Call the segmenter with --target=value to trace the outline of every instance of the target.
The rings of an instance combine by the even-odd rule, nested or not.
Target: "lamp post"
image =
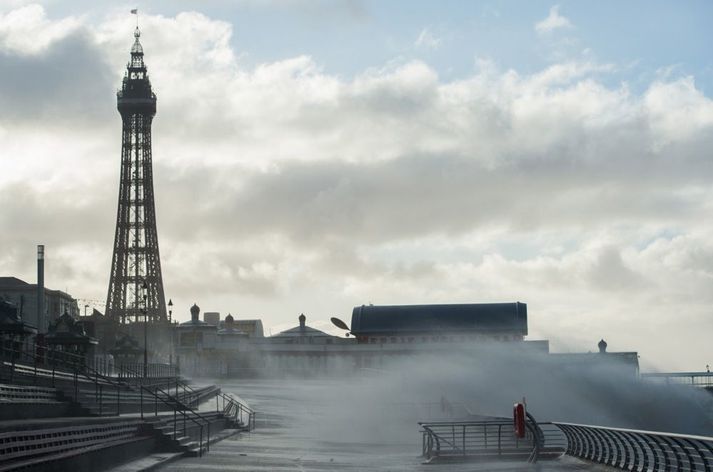
[[[171,367],[172,363],[172,358],[174,342],[173,339],[174,334],[173,330],[172,321],[172,310],[173,304],[171,299],[170,298],[168,303],[169,325],[169,329],[171,344],[169,355],[169,364]]]
[[[144,325],[144,362],[143,377],[145,378],[147,377],[148,365],[147,335],[148,318],[147,311],[147,286],[145,280],[142,287],[143,291],[143,303]]]

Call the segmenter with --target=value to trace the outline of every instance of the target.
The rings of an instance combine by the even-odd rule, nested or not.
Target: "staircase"
[[[161,415],[146,419],[146,423],[156,438],[159,445],[167,451],[180,452],[187,456],[198,456],[209,450],[209,446],[216,441],[220,433],[229,429],[231,433],[236,431],[230,421],[226,419],[222,412],[201,413],[202,421],[194,422],[184,417],[171,415]]]

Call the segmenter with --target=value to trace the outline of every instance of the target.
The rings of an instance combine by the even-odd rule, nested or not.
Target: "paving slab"
[[[183,453],[156,453],[149,456],[109,469],[107,472],[146,472],[156,470],[159,466],[164,465],[170,462],[178,459],[182,457]]]

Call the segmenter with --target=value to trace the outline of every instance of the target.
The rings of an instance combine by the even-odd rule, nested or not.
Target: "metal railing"
[[[220,402],[222,399],[222,412],[225,418],[237,424],[241,425],[249,431],[252,431],[255,427],[255,419],[256,415],[255,411],[243,403],[236,399],[231,395],[220,392],[216,397],[216,410],[220,412]]]
[[[125,363],[117,364],[101,357],[95,358],[58,350],[48,346],[32,343],[26,344],[14,343],[16,347],[11,347],[11,343],[6,340],[0,340],[0,347],[5,355],[4,360],[19,364],[28,364],[39,367],[52,367],[56,369],[71,372],[76,368],[90,370],[106,377],[117,377],[121,379],[146,377],[153,378],[161,378],[178,376],[178,370],[175,365],[162,363]]]
[[[652,383],[668,384],[689,385],[697,387],[702,387],[713,388],[713,372],[657,372],[641,373],[640,376],[642,380]]]
[[[621,469],[639,471],[713,471],[713,438],[707,437],[658,432],[603,427],[566,423],[554,423],[566,436],[568,441],[567,454]]]
[[[157,415],[159,401],[174,411],[174,439],[176,436],[179,413],[183,420],[183,434],[187,435],[187,421],[195,423],[200,428],[199,445],[199,455],[202,455],[203,449],[204,426],[207,426],[206,452],[210,448],[210,421],[192,409],[196,401],[186,387],[186,383],[182,385],[176,377],[175,381],[176,395],[172,395],[157,385],[148,386],[140,385],[134,386],[115,378],[103,375],[86,364],[83,357],[58,351],[49,351],[53,354],[58,353],[62,356],[50,355],[50,366],[45,366],[47,359],[46,353],[41,352],[37,349],[14,349],[0,342],[0,365],[3,371],[9,370],[8,379],[12,382],[19,371],[30,376],[35,384],[41,378],[50,379],[53,386],[59,381],[71,381],[73,401],[80,404],[80,381],[91,384],[94,389],[94,401],[100,416],[107,412],[104,405],[110,406],[116,403],[116,415],[121,415],[122,390],[126,401],[128,395],[132,395],[134,400],[138,400],[141,416],[144,417],[144,391],[149,395],[149,401],[153,400],[155,416]],[[179,389],[181,385],[191,404],[187,405],[179,399]],[[4,368],[9,365],[9,369]]]
[[[210,421],[199,413],[182,404],[176,397],[173,397],[162,389],[155,386],[151,387],[141,386],[141,392],[145,391],[154,397],[155,402],[160,401],[173,408],[173,435],[174,441],[178,436],[178,414],[181,415],[183,429],[182,434],[185,436],[189,436],[187,425],[188,420],[199,427],[199,444],[198,455],[202,457],[204,441],[203,443],[204,426],[206,430],[205,452],[209,452],[210,448]],[[143,400],[141,403],[141,417],[144,418],[143,405]],[[155,415],[158,416],[158,408],[155,408]]]
[[[147,393],[153,398],[154,404],[154,416],[158,416],[158,403],[160,402],[172,408],[173,410],[173,439],[177,438],[179,414],[181,415],[183,429],[181,433],[185,436],[189,436],[187,425],[189,421],[199,427],[199,445],[198,454],[202,457],[204,441],[203,439],[204,433],[204,426],[206,433],[205,449],[208,453],[210,449],[210,420],[193,409],[197,406],[198,399],[198,395],[195,390],[189,393],[185,383],[181,384],[176,376],[175,381],[175,395],[170,394],[171,386],[166,390],[157,385],[138,385],[140,394],[140,410],[141,418],[144,419],[144,409],[143,392]],[[188,395],[189,403],[185,403],[179,399],[179,387],[183,386],[184,400]],[[133,376],[137,374],[124,366],[126,371]]]
[[[72,398],[76,403],[80,403],[80,392],[87,393],[79,388],[81,383],[89,383],[94,389],[94,403],[99,415],[113,411],[112,406],[116,405],[116,415],[122,414],[122,391],[124,403],[131,400],[139,404],[139,412],[144,419],[146,403],[157,417],[160,403],[174,412],[174,438],[176,437],[179,414],[183,422],[183,434],[187,435],[187,423],[191,422],[200,428],[199,447],[199,455],[203,450],[204,426],[206,431],[206,452],[210,446],[210,421],[195,410],[205,395],[204,391],[197,390],[178,377],[161,377],[165,374],[178,371],[158,368],[147,373],[154,374],[145,377],[138,372],[143,372],[143,364],[122,364],[117,369],[118,377],[111,377],[100,365],[96,370],[83,356],[49,349],[43,346],[33,345],[28,349],[13,349],[0,341],[0,368],[9,365],[8,379],[12,382],[19,371],[32,377],[35,384],[41,377],[50,380],[53,387],[57,381],[70,381],[72,386]],[[255,427],[255,411],[235,398],[215,390],[217,410],[222,399],[224,417],[251,430]],[[165,365],[153,364],[159,367],[174,367]],[[133,370],[132,367],[137,367],[142,370]],[[146,393],[148,403],[143,399]],[[161,379],[165,379],[166,389]]]
[[[427,460],[442,459],[519,459],[535,462],[542,457],[560,457],[566,450],[566,440],[563,433],[549,423],[526,422],[526,436],[522,438],[515,437],[512,420],[497,418],[492,420],[441,422],[419,422],[422,429],[422,454]]]
[[[150,363],[145,365],[142,363],[120,363],[115,366],[116,375],[120,378],[139,378],[143,377],[152,378],[158,378],[175,377],[179,374],[175,365],[159,363]]]

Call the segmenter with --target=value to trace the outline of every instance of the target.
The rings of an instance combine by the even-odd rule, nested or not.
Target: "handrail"
[[[186,418],[190,419],[200,427],[200,437],[199,454],[202,454],[203,436],[203,426],[194,418],[188,417],[188,412],[194,415],[204,422],[207,429],[206,451],[210,451],[210,421],[202,415],[194,410],[188,405],[179,400],[177,392],[175,396],[173,396],[168,392],[157,386],[154,386],[154,391],[152,392],[150,387],[142,385],[140,385],[140,389],[145,390],[156,398],[155,399],[160,400],[165,404],[172,406],[166,399],[162,398],[157,392],[159,391],[164,394],[167,399],[173,401],[174,413],[179,412]],[[141,414],[143,419],[143,401],[141,404]],[[178,378],[176,378],[176,384],[178,387]],[[184,434],[186,430],[184,421]],[[175,422],[174,424],[174,434],[175,432]]]
[[[56,363],[72,367],[74,376],[74,400],[78,401],[79,390],[77,381],[80,374],[95,385],[95,400],[98,400],[101,415],[103,403],[103,385],[99,383],[100,377],[105,383],[117,387],[117,415],[120,415],[120,392],[122,388],[132,391],[136,391],[132,385],[104,375],[83,363],[73,363],[65,361],[62,357],[77,357],[76,355],[59,351],[50,351],[62,354],[59,359],[53,355],[52,360],[52,380],[54,385],[55,373],[54,367]],[[145,391],[154,396],[155,401],[160,400],[169,406],[173,406],[174,414],[174,435],[176,431],[176,415],[179,411],[184,417],[184,434],[185,430],[185,418],[190,419],[200,427],[199,455],[202,455],[203,447],[203,425],[197,422],[194,418],[190,418],[186,412],[188,411],[197,416],[206,423],[207,433],[206,452],[210,448],[210,423],[207,419],[190,408],[168,393],[160,389],[168,398],[173,400],[175,406],[167,402],[155,392],[151,392],[150,388],[140,384],[139,393]],[[16,359],[25,356],[35,361],[34,374],[37,375],[37,360],[41,358],[35,351],[20,350],[9,348],[0,342],[0,352],[4,361],[5,353],[18,354],[11,357],[12,364],[11,379],[16,367]],[[140,406],[143,419],[143,398]],[[153,388],[159,391],[159,386]]]
[[[177,398],[170,395],[171,394],[158,387],[154,387],[154,391],[153,393],[149,387],[141,385],[140,388],[153,395],[157,399],[169,406],[173,406],[174,416],[174,440],[176,435],[176,426],[177,422],[175,417],[176,413],[180,413],[184,419],[184,425],[183,432],[186,434],[185,420],[188,419],[200,427],[199,450],[199,456],[202,456],[203,450],[203,426],[206,426],[207,430],[206,447],[206,452],[210,451],[210,421],[181,402]],[[171,403],[157,394],[158,390],[165,394],[167,399],[173,401],[174,405],[171,405]],[[187,412],[189,412],[197,417],[206,424],[202,424],[196,419],[189,416]],[[143,402],[141,414],[143,419]],[[177,408],[181,405],[181,409]]]
[[[247,426],[247,431],[252,431],[255,427],[255,419],[256,413],[253,409],[236,399],[232,395],[228,395],[220,391],[216,396],[216,407],[219,412],[219,398],[223,398],[223,415],[239,423],[245,424],[242,417],[243,413],[247,413],[248,417]],[[225,404],[226,400],[228,401],[228,405]]]
[[[248,432],[255,428],[256,412],[248,406],[233,397],[222,392],[218,392],[216,395],[216,406],[219,410],[219,398],[223,398],[223,410],[224,416],[237,418],[242,423],[242,412],[248,413],[248,422],[247,424]],[[198,397],[198,393],[191,385],[184,381],[180,381],[176,379],[177,384],[180,383],[184,390],[188,389]],[[228,400],[228,405],[226,408],[225,401]]]
[[[242,413],[244,412],[248,414],[247,428],[249,432],[255,428],[256,412],[248,406],[233,397],[222,392],[216,392],[216,407],[219,412],[219,398],[223,398],[223,414],[227,417],[232,417],[238,420],[238,422],[242,422]],[[176,383],[181,385],[184,389],[192,392],[198,399],[199,393],[189,384],[176,378]],[[227,399],[228,405],[224,405]]]
[[[512,420],[504,418],[475,421],[454,421],[418,422],[423,436],[422,453],[429,461],[438,458],[460,459],[489,457],[494,458],[506,457],[511,458],[518,457],[531,463],[536,462],[541,456],[556,457],[565,453],[565,437],[557,428],[551,427],[545,432],[539,425],[548,427],[549,423],[538,423],[530,416],[526,422],[527,435],[522,439],[515,436]]]
[[[684,471],[713,471],[713,437],[640,430],[636,430],[557,422],[553,423],[566,435],[568,441],[567,454],[607,465],[624,470],[673,470]]]
[[[176,366],[172,364],[158,363],[149,363],[145,364],[138,362],[115,362],[114,366],[119,377],[121,377],[123,373],[131,371],[133,378],[160,378],[175,377],[177,374]]]
[[[48,352],[53,353],[49,359],[52,366],[52,380],[54,384],[56,364],[70,368],[69,374],[73,374],[74,386],[74,400],[78,402],[79,390],[77,382],[79,375],[95,385],[95,399],[98,403],[100,416],[104,405],[103,390],[105,385],[114,386],[117,391],[116,399],[117,415],[121,413],[121,389],[137,392],[135,386],[130,383],[121,380],[121,376],[115,378],[103,374],[85,362],[85,358],[75,354],[52,350],[44,346],[33,344],[31,350],[26,349],[22,350],[9,347],[0,342],[1,357],[5,358],[5,352],[11,353],[12,366],[11,375],[14,375],[16,360],[25,357],[34,361],[34,374],[38,374],[38,360],[44,365],[48,359],[46,357]],[[203,448],[203,425],[207,430],[206,452],[210,447],[210,421],[192,408],[200,399],[200,393],[187,383],[175,376],[176,396],[170,394],[170,383],[168,391],[158,386],[137,385],[140,396],[140,409],[142,419],[144,415],[143,391],[147,393],[154,398],[156,404],[159,400],[173,409],[174,413],[174,435],[176,431],[176,416],[179,412],[184,419],[184,434],[186,430],[185,422],[187,418],[200,427],[199,451],[201,455]],[[223,401],[223,412],[224,416],[235,419],[239,423],[244,423],[242,414],[248,414],[247,427],[249,431],[255,428],[255,411],[230,395],[218,392],[216,396],[217,407],[221,397]],[[142,379],[146,378],[128,368],[124,363],[118,366],[121,371],[131,374],[124,377]],[[178,395],[179,386],[183,388],[184,398],[182,402]],[[44,350],[43,355],[38,354],[37,350]],[[159,407],[155,407],[156,415]],[[184,402],[187,397],[189,402]]]
[[[49,363],[53,369],[52,376],[53,382],[55,377],[57,364],[70,367],[72,370],[65,373],[75,374],[75,384],[76,378],[79,373],[88,380],[97,384],[99,376],[107,383],[120,387],[122,383],[118,383],[109,377],[105,376],[94,369],[88,366],[83,362],[70,362],[65,359],[73,357],[80,359],[84,358],[71,353],[67,353],[60,351],[48,350],[53,354]],[[44,357],[37,354],[35,348],[29,351],[10,348],[1,343],[0,344],[3,359],[6,351],[19,356],[12,356],[12,368],[11,375],[13,375],[15,370],[16,360],[23,356],[28,357],[34,361],[34,374],[37,375],[38,367],[37,359],[42,360],[42,365],[45,365]],[[46,347],[33,344],[32,347],[39,347],[47,351]]]

